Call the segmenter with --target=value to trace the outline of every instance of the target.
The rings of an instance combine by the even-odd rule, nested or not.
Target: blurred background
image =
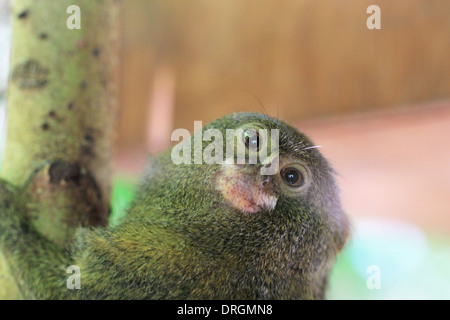
[[[194,119],[207,122],[231,112],[248,111],[264,112],[285,120],[310,136],[335,167],[342,192],[343,205],[353,222],[352,239],[339,258],[331,280],[330,299],[450,299],[450,4],[448,0],[422,1],[358,0],[282,0],[212,0],[128,0],[123,1],[121,39],[119,96],[120,118],[117,133],[116,180],[113,199],[114,219],[132,197],[134,184],[149,153],[156,153],[171,146],[170,137],[172,130],[182,127],[192,131]],[[8,5],[6,0],[0,8],[0,102],[3,106],[7,75],[8,34]],[[381,8],[381,29],[369,30],[365,24],[370,15],[366,11],[371,4]]]

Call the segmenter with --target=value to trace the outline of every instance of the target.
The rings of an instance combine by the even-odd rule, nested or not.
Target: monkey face
[[[228,158],[219,168],[214,178],[214,187],[224,200],[225,205],[233,209],[227,212],[235,219],[242,222],[249,237],[256,238],[260,235],[274,247],[263,249],[275,253],[281,248],[295,254],[289,255],[288,260],[277,265],[290,266],[284,271],[288,274],[301,265],[303,272],[309,272],[311,277],[323,280],[330,267],[329,263],[345,243],[349,230],[349,222],[342,209],[334,176],[334,171],[313,142],[301,132],[281,121],[261,114],[237,114],[230,117],[233,121],[221,120],[220,124],[223,132],[224,125],[234,125],[242,131],[235,135],[237,149],[243,145],[245,149],[245,163],[239,163],[239,151],[234,158]],[[263,157],[259,157],[264,148],[271,149]],[[278,141],[274,141],[273,136],[274,130],[278,130]],[[305,260],[304,252],[310,252],[310,261]],[[251,157],[258,154],[257,161],[252,162]],[[259,134],[261,129],[266,129],[267,134]]]
[[[284,196],[294,198],[305,195],[309,187],[311,179],[310,172],[305,163],[301,160],[289,157],[282,157],[272,155],[269,160],[270,164],[258,163],[260,164],[236,164],[232,162],[225,162],[221,167],[215,179],[215,184],[216,188],[232,207],[243,212],[252,214],[256,213],[273,211],[276,207],[279,198]],[[275,173],[266,175],[261,173],[266,166],[278,167]],[[277,165],[272,164],[275,161],[279,161]]]
[[[300,156],[290,153],[280,152],[279,140],[280,136],[280,128],[274,120],[268,127],[261,123],[248,123],[241,126],[233,136],[237,140],[235,150],[238,154],[233,157],[227,157],[215,178],[215,187],[228,202],[230,206],[244,213],[272,212],[276,207],[278,198],[285,196],[294,198],[306,194],[311,181],[311,174],[307,165]],[[301,145],[306,142],[300,141],[299,137],[293,137],[298,139],[293,144]],[[281,135],[286,139],[284,131]]]

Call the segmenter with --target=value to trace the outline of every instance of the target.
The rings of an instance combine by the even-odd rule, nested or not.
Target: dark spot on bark
[[[86,156],[91,156],[91,157],[95,156],[95,155],[91,147],[92,146],[81,146],[81,150],[80,148],[82,154]]]
[[[54,206],[53,212],[60,212],[65,216],[64,221],[55,221],[49,223],[55,227],[67,227],[92,226],[107,225],[109,206],[105,204],[102,195],[102,191],[94,175],[90,172],[88,168],[83,166],[81,161],[67,161],[60,159],[56,159],[40,168],[27,186],[27,192],[31,196],[30,203],[36,205],[31,206],[27,212],[29,220],[35,213],[39,215],[41,205],[42,206]],[[53,199],[59,199],[63,199],[55,204]],[[38,220],[43,218],[38,215]],[[55,217],[61,215],[54,215],[50,212]]]
[[[31,59],[21,64],[15,66],[12,73],[12,81],[16,83],[22,89],[40,89],[46,86],[48,82],[48,78],[49,70],[41,65],[37,60]]]
[[[95,57],[99,57],[100,53],[100,49],[99,48],[95,48],[92,52],[92,53]]]
[[[58,184],[62,181],[66,181],[64,182],[79,184],[82,177],[81,166],[77,163],[69,163],[61,161],[57,161],[52,163],[48,171],[51,184]]]
[[[67,107],[70,111],[71,110],[74,108],[74,103],[72,102],[70,102]]]
[[[40,32],[39,37],[41,40],[46,40],[48,38],[48,34],[46,33],[41,33]]]
[[[56,112],[52,110],[51,110],[48,115],[50,116],[48,117],[55,118],[56,116]]]
[[[84,135],[84,139],[89,142],[94,142],[94,137],[91,135],[93,134],[87,133]]]
[[[45,131],[49,129],[50,127],[48,123],[44,123],[41,125],[41,129]]]
[[[9,209],[11,204],[10,205],[10,201],[9,200],[5,200],[3,204],[4,208]]]
[[[29,13],[29,11],[27,10],[25,10],[21,12],[18,16],[19,19],[26,19]]]
[[[88,86],[88,84],[86,80],[83,80],[80,84],[80,88],[83,90],[85,90]]]

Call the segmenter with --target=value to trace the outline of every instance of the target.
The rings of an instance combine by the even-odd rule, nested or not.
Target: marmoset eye
[[[246,131],[245,129],[243,136],[245,145],[249,150],[254,151],[259,151],[262,144],[262,142],[258,132],[254,129],[247,129]]]
[[[289,186],[294,187],[299,187],[303,185],[305,180],[303,174],[297,168],[291,167],[286,167],[288,168],[283,168],[281,171],[281,178],[282,176],[284,182]]]

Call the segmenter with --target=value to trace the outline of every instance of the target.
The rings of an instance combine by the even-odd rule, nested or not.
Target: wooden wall
[[[384,0],[191,0],[126,0],[123,5],[123,28],[120,95],[121,117],[119,132],[119,145],[123,147],[144,146],[155,149],[158,141],[169,141],[170,128],[183,128],[192,129],[194,120],[208,121],[233,111],[262,111],[259,99],[269,114],[291,121],[390,108],[418,101],[440,99],[450,96],[450,0],[404,0],[400,1]],[[377,4],[381,9],[381,30],[369,30],[366,26],[367,6]]]

